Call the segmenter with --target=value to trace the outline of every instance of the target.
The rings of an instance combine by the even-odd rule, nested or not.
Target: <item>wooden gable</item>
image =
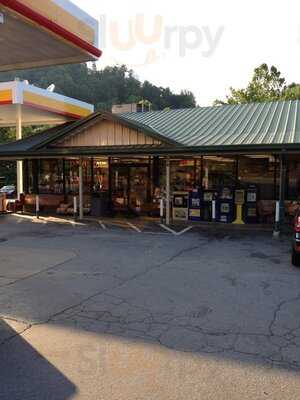
[[[80,132],[66,138],[56,145],[60,147],[90,147],[113,146],[123,146],[146,145],[161,145],[162,142],[150,136],[121,124],[119,122],[107,120],[101,120],[91,126],[86,128]]]

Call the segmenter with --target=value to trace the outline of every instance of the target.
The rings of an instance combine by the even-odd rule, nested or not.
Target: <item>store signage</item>
[[[107,168],[108,166],[108,162],[106,161],[97,161],[96,163],[96,167],[99,168]]]
[[[194,167],[195,163],[194,160],[181,160],[179,163],[180,166],[183,167]]]

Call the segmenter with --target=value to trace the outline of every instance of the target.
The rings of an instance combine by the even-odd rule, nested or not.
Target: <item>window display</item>
[[[39,194],[63,194],[64,189],[63,166],[63,160],[41,160],[39,168]]]
[[[171,171],[170,169],[171,177],[171,188],[172,192],[177,191],[189,191],[196,187],[196,186],[200,186],[200,178],[201,172],[200,174],[201,165],[200,160],[193,159],[189,160],[185,160],[171,161]]]
[[[206,190],[219,190],[224,187],[234,187],[236,183],[236,159],[228,157],[209,156],[203,158],[203,188]]]
[[[258,195],[260,200],[272,200],[277,198],[278,191],[278,187],[279,178],[276,179],[276,174],[278,177],[279,171],[279,166],[277,160],[272,156],[260,156],[240,156],[239,158],[238,179],[241,187],[247,189],[251,184],[256,186]]]
[[[66,194],[70,194],[79,193],[79,160],[65,160],[65,174]],[[92,181],[91,160],[83,160],[83,182],[84,194],[90,194],[91,192]]]
[[[291,156],[288,161],[288,191],[287,196],[288,200],[299,200],[300,198],[300,158],[296,156]]]

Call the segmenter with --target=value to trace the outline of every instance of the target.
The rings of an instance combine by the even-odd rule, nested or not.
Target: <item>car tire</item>
[[[292,264],[296,267],[300,267],[300,253],[296,252],[294,248],[293,247],[292,254]]]

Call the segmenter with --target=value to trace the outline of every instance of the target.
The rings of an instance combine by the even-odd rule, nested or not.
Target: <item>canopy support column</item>
[[[84,217],[83,197],[83,162],[81,158],[80,157],[79,164],[79,218],[81,221]]]
[[[286,190],[287,168],[287,160],[285,155],[281,154],[280,157],[280,171],[279,194],[279,201],[277,202],[276,211],[274,237],[278,237],[279,236],[285,221],[285,204]]]
[[[167,158],[166,163],[166,225],[170,225],[171,219],[171,211],[170,207],[171,203],[170,182],[170,160],[171,159]]]
[[[23,183],[23,161],[18,160],[17,163],[17,193],[18,199],[20,199],[20,195],[24,192]],[[17,110],[16,131],[16,140],[21,140],[22,138],[22,109],[20,104],[18,105],[17,106]]]

